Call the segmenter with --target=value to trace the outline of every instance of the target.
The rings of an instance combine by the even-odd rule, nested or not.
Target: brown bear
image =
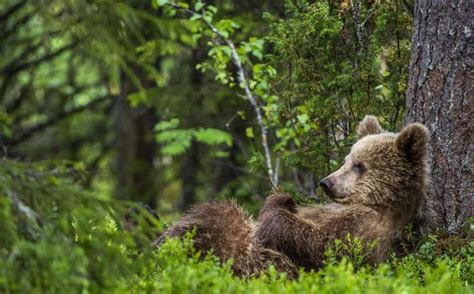
[[[407,126],[398,134],[384,132],[375,117],[367,116],[360,124],[358,130],[359,139],[346,157],[344,165],[338,170],[322,180],[320,184],[335,204],[310,208],[297,208],[287,195],[275,195],[268,198],[259,216],[256,237],[264,247],[284,253],[298,266],[308,269],[318,268],[322,266],[325,250],[337,239],[344,239],[348,233],[368,243],[376,242],[375,248],[370,255],[370,262],[376,263],[386,259],[405,226],[416,220],[425,198],[428,186],[427,147],[429,136],[427,129],[423,125],[415,123]]]
[[[279,271],[288,273],[289,278],[297,275],[298,269],[292,261],[285,255],[281,253],[270,249],[264,248],[254,236],[255,228],[255,224],[251,217],[241,209],[238,205],[233,202],[210,202],[193,206],[184,216],[161,235],[153,244],[158,246],[165,241],[167,237],[180,237],[189,231],[195,230],[195,234],[193,238],[193,244],[195,249],[205,252],[211,252],[224,262],[231,258],[233,259],[232,268],[236,275],[247,277],[257,275],[272,265]]]
[[[255,224],[235,203],[223,203],[217,202],[198,205],[168,230],[155,243],[159,245],[166,237],[182,236],[185,232],[195,228],[194,244],[197,249],[205,251],[211,250],[223,261],[233,257],[233,269],[237,274],[247,276],[257,274],[271,263],[280,271],[285,271],[294,277],[297,267],[316,269],[323,265],[325,251],[337,239],[344,239],[348,233],[366,242],[378,241],[376,246],[370,256],[370,261],[375,263],[386,259],[403,228],[409,223],[415,221],[424,199],[428,185],[427,153],[428,130],[420,124],[410,124],[398,134],[384,132],[374,116],[367,116],[360,124],[358,130],[359,139],[353,147],[344,164],[340,169],[321,181],[321,186],[335,203],[323,206],[300,208],[288,195],[278,194],[270,196],[266,201]]]

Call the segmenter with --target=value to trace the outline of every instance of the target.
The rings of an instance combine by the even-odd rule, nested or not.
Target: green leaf
[[[246,127],[246,136],[249,138],[254,138],[253,128],[252,127],[248,127],[247,129]]]
[[[175,118],[172,119],[168,121],[162,121],[155,125],[155,131],[162,131],[176,128],[179,125],[180,121],[179,119]]]
[[[167,155],[178,155],[183,153],[190,147],[193,136],[194,129],[190,129],[178,130],[173,129],[171,130],[166,130],[158,133],[155,137],[156,141],[160,143],[163,143],[163,147],[161,149],[161,153]]]
[[[156,0],[156,3],[159,7],[162,6],[166,5],[168,2],[168,0]]]
[[[259,50],[254,49],[253,51],[252,49],[252,53],[258,60],[262,60],[263,59],[263,55],[261,51]]]
[[[197,33],[192,35],[192,39],[196,44],[202,36],[200,33]]]
[[[200,1],[199,1],[195,3],[194,10],[197,11],[201,10],[204,6],[204,3]]]
[[[166,145],[162,147],[161,152],[162,154],[166,155],[175,156],[183,154],[190,146],[190,141],[180,140],[181,141],[176,141]]]
[[[297,115],[297,118],[300,123],[304,124],[309,120],[309,116],[306,114],[300,114],[302,115]]]
[[[184,2],[178,2],[177,5],[183,8],[188,9],[189,8],[189,4]]]
[[[213,14],[211,12],[207,11],[206,11],[203,16],[204,20],[207,22],[211,23],[213,18]]]
[[[232,136],[227,133],[223,131],[217,129],[209,128],[200,128],[199,130],[195,131],[194,135],[195,135],[196,140],[202,143],[204,143],[208,145],[216,145],[224,143],[228,146],[230,147],[232,144]]]
[[[208,10],[214,14],[218,13],[217,12],[217,8],[215,6],[209,5],[207,6],[207,10]]]
[[[191,18],[190,16],[190,21],[195,21],[200,19],[203,17],[199,14],[194,14]]]

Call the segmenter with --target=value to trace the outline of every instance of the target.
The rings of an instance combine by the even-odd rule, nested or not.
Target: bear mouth
[[[333,191],[330,189],[323,189],[326,195],[333,201],[337,203],[342,203],[347,199],[347,195],[338,195]]]
[[[330,197],[330,199],[334,202],[341,204],[345,203],[347,198],[348,197]]]

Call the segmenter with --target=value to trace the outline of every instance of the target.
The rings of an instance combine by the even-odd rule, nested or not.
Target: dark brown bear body
[[[160,245],[168,237],[180,237],[189,231],[195,230],[194,240],[194,247],[198,250],[205,252],[211,251],[215,255],[223,262],[231,258],[233,259],[232,269],[237,275],[249,277],[256,275],[265,270],[272,264],[278,271],[287,272],[290,277],[295,277],[298,269],[290,259],[285,255],[279,252],[269,249],[263,247],[258,240],[254,237],[255,225],[251,218],[235,203],[215,202],[211,202],[194,206],[190,211],[166,231],[155,241],[155,245]]]
[[[375,263],[386,259],[401,231],[407,224],[416,220],[423,203],[428,185],[428,180],[426,147],[428,139],[428,133],[425,127],[419,124],[411,124],[398,134],[383,132],[375,118],[368,115],[361,123],[358,130],[360,139],[352,148],[343,167],[322,181],[325,192],[337,203],[307,208],[298,208],[289,196],[282,194],[272,195],[267,199],[256,224],[235,204],[223,203],[210,203],[197,206],[174,225],[157,240],[158,245],[168,236],[172,237],[181,236],[187,231],[196,228],[194,240],[197,249],[205,251],[211,250],[223,261],[234,258],[234,270],[237,274],[247,276],[257,274],[272,262],[278,270],[287,272],[293,277],[296,273],[296,268],[315,269],[322,267],[325,250],[337,239],[344,239],[348,233],[367,242],[378,240],[377,246],[370,256],[370,261]]]

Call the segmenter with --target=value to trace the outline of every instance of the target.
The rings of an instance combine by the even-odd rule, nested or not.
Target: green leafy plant
[[[179,155],[185,152],[191,145],[192,139],[211,146],[218,145],[222,145],[231,146],[232,142],[232,137],[227,133],[217,129],[209,128],[187,129],[176,129],[179,125],[179,119],[172,119],[172,120],[160,122],[155,126],[156,136],[155,135],[156,141],[163,144],[161,151],[163,155]],[[223,155],[222,151],[221,153],[217,153],[217,155]]]
[[[368,251],[362,242],[349,236],[337,244],[332,252],[338,254],[337,261],[329,254],[329,261],[321,270],[308,272],[301,270],[298,278],[292,281],[272,268],[258,277],[243,279],[234,276],[231,269],[231,260],[223,264],[211,253],[198,252],[193,247],[192,234],[188,234],[182,239],[169,239],[157,249],[152,247],[153,236],[157,236],[162,228],[162,224],[140,206],[127,202],[99,200],[96,195],[83,190],[74,180],[75,169],[69,164],[21,164],[3,160],[0,166],[0,225],[2,229],[0,236],[0,293],[45,292],[127,292],[194,293],[198,292],[215,293],[227,292],[234,293],[288,293],[303,292],[342,293],[424,293],[428,292],[445,293],[472,293],[474,270],[473,265],[474,243],[468,239],[444,239],[432,237],[418,251],[403,258],[397,258],[372,268],[362,264]],[[125,226],[124,217],[130,205],[136,209],[135,224],[132,228]]]
[[[336,263],[342,259],[340,258],[345,258],[347,260],[357,269],[363,267],[367,262],[374,249],[375,249],[379,241],[375,240],[371,242],[365,242],[357,237],[353,237],[348,233],[345,237],[345,239],[339,239],[335,240],[333,244],[326,250],[325,254],[327,263]]]

